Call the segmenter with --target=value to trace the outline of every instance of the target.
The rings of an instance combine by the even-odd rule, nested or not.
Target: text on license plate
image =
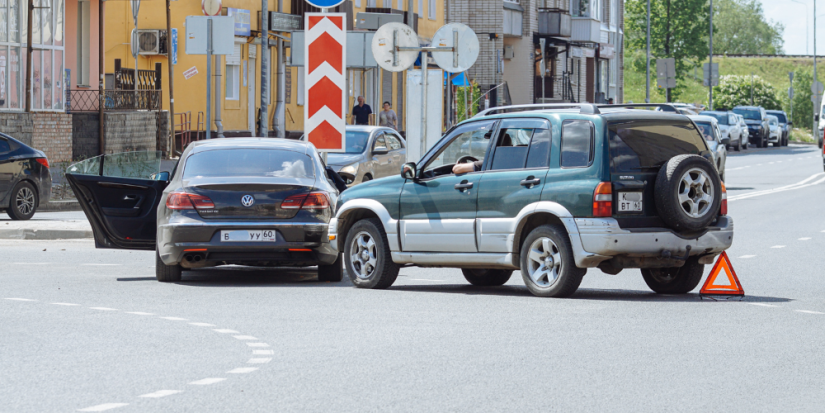
[[[236,230],[232,231],[221,231],[220,238],[222,242],[276,242],[277,240],[276,231],[272,230]]]
[[[643,197],[641,192],[620,192],[618,195],[618,212],[642,212],[642,201]]]

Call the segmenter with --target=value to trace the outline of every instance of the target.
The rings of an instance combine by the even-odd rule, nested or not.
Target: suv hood
[[[746,124],[750,126],[753,125],[757,125],[757,126],[762,124],[762,121],[760,120],[745,120]]]
[[[359,161],[363,155],[363,154],[332,153],[328,153],[327,158],[327,164],[331,166],[345,166]]]

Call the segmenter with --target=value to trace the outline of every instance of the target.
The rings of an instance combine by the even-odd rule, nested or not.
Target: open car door
[[[92,227],[97,248],[151,250],[156,249],[156,234],[157,230],[156,213],[163,191],[168,184],[169,174],[160,172],[161,151],[146,151],[101,155],[72,165],[67,169],[66,178],[74,192]]]

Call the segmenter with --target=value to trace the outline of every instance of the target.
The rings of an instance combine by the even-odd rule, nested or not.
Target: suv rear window
[[[733,112],[742,115],[745,119],[750,120],[762,120],[762,118],[760,110],[753,109],[734,109]]]
[[[309,156],[299,152],[280,150],[249,148],[251,149],[223,149],[211,150],[193,154],[186,159],[183,178],[187,179],[197,177],[235,177],[239,176],[262,177],[314,178],[314,170],[312,160]]]
[[[690,121],[670,121],[666,122],[657,121],[634,121],[608,124],[609,134],[611,165],[614,172],[635,172],[659,168],[672,157],[684,154],[698,154],[708,149],[702,136]]]
[[[727,125],[729,124],[728,120],[729,120],[728,114],[726,113],[720,113],[704,111],[699,113],[701,115],[710,116],[716,118],[719,124],[722,125]]]

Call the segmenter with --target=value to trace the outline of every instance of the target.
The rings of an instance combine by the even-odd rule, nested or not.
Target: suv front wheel
[[[371,218],[361,220],[355,223],[349,231],[346,238],[344,255],[347,273],[350,279],[355,286],[360,288],[383,289],[390,287],[398,276],[399,266],[392,261],[386,234],[382,224],[378,219]]]
[[[544,297],[568,297],[576,291],[581,282],[586,270],[576,267],[569,237],[563,227],[556,225],[542,225],[531,231],[523,243],[520,253],[520,263],[523,280],[532,294]]]
[[[698,262],[698,257],[693,257],[688,259],[684,266],[680,267],[662,268],[641,269],[644,280],[651,290],[660,294],[685,294],[693,290],[698,285],[702,278],[704,269],[704,265]]]
[[[495,269],[475,269],[461,268],[462,272],[466,280],[471,284],[477,286],[499,286],[505,284],[511,277],[513,271],[509,270]]]

